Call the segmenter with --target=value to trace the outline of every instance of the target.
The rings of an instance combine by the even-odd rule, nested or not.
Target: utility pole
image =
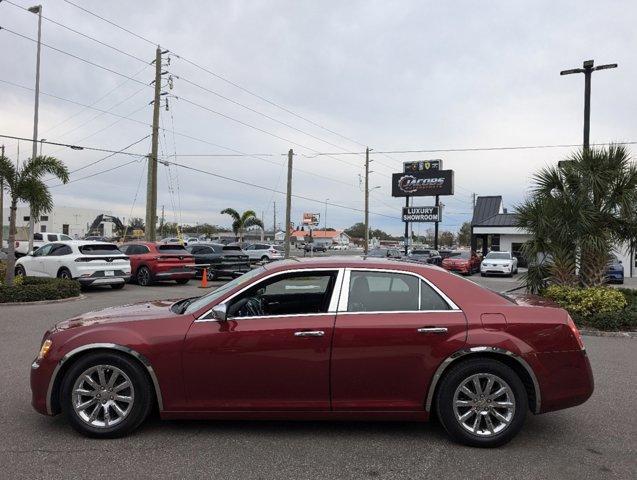
[[[0,248],[2,248],[4,236],[4,232],[3,228],[4,222],[3,212],[4,190],[4,180],[0,178]],[[5,152],[5,148],[4,143],[0,148],[1,151],[0,158],[4,158]]]
[[[40,63],[41,43],[41,30],[42,8],[41,4],[28,8],[28,11],[38,15],[37,53],[36,56],[36,71],[35,92],[34,115],[32,150],[32,159],[35,159],[37,155],[39,104]],[[35,225],[35,220],[32,209],[30,207],[29,218],[29,227],[28,250],[29,252],[33,250],[33,241]]]
[[[276,217],[276,201],[274,201],[273,204],[273,230],[275,237],[276,235],[277,230]]]
[[[290,234],[291,212],[292,179],[293,165],[293,155],[294,157],[293,149],[290,149],[288,153],[288,165],[287,180],[286,203],[286,219],[284,229],[285,227],[285,246],[284,248],[285,258],[289,258],[290,254]]]
[[[156,50],[153,110],[153,116],[151,146],[151,152],[148,163],[147,185],[146,208],[146,215],[145,222],[146,226],[145,235],[147,241],[156,241],[156,222],[157,200],[157,169],[159,118],[160,98],[161,94],[162,56],[162,51],[158,45]]]
[[[364,189],[365,193],[364,202],[365,207],[364,218],[364,225],[365,229],[364,240],[364,254],[367,255],[369,250],[369,154],[370,150],[368,146],[366,149],[365,166],[365,184]]]
[[[438,243],[439,227],[439,223],[440,222],[436,221],[434,227],[434,250],[438,250]],[[435,204],[437,208],[440,216],[440,208],[439,195],[435,195]]]
[[[617,68],[618,64],[607,64],[594,67],[594,60],[588,60],[583,62],[583,68],[573,69],[561,71],[559,75],[566,75],[578,73],[584,73],[585,77],[584,121],[583,138],[583,146],[586,151],[590,145],[589,139],[590,131],[590,106],[591,88],[592,72],[599,70]]]

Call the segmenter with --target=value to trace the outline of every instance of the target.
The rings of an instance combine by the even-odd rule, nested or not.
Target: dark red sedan
[[[131,280],[135,281],[142,286],[147,286],[161,280],[173,280],[179,284],[185,284],[196,275],[194,256],[181,245],[177,244],[158,244],[151,242],[136,242],[122,245],[120,249],[130,258],[131,268]]]
[[[458,250],[450,253],[447,257],[443,259],[441,265],[444,269],[466,275],[471,275],[476,272],[480,271],[481,258],[474,251],[464,250]]]
[[[579,405],[589,398],[593,390],[592,371],[579,333],[566,311],[558,308],[521,305],[436,267],[378,259],[350,259],[340,257],[278,262],[253,270],[205,296],[176,301],[158,301],[93,312],[58,323],[44,335],[40,353],[31,366],[32,405],[40,413],[54,415],[63,412],[76,430],[93,437],[120,437],[138,427],[155,406],[162,418],[231,419],[379,419],[426,421],[434,411],[453,439],[474,446],[498,446],[510,440],[522,427],[528,410],[537,414]]]

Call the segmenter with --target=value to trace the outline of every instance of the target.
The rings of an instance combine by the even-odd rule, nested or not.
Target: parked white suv
[[[282,250],[282,247],[272,244],[255,243],[247,246],[243,250],[248,255],[251,262],[263,261],[266,262],[283,259],[284,257]]]
[[[481,276],[485,276],[489,274],[503,274],[509,276],[511,276],[518,273],[518,259],[512,256],[511,252],[497,251],[491,251],[486,255],[481,263],[480,268]]]
[[[114,289],[121,289],[129,279],[131,274],[130,260],[115,244],[90,241],[65,241],[45,244],[32,253],[16,260],[16,275],[65,278],[78,280],[82,285],[109,285]]]
[[[45,233],[34,233],[33,250],[35,251],[40,247],[50,242],[65,241],[72,241],[73,239],[68,235],[60,233],[47,232]],[[17,240],[15,243],[15,251],[16,257],[20,257],[29,254],[29,244],[28,240]]]

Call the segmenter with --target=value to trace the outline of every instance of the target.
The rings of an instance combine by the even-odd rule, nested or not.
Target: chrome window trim
[[[476,346],[460,350],[447,357],[439,366],[431,380],[426,399],[425,410],[430,412],[436,387],[445,370],[456,360],[470,354],[489,353],[494,353],[500,355],[505,355],[517,361],[527,372],[532,380],[535,392],[535,407],[533,410],[535,414],[539,414],[541,407],[541,395],[539,383],[533,370],[529,364],[519,355],[507,350],[498,347],[484,346]]]
[[[65,354],[60,360],[56,366],[52,374],[47,391],[46,402],[46,410],[49,415],[53,415],[52,404],[52,394],[56,378],[63,364],[75,355],[88,350],[101,349],[106,349],[120,351],[133,356],[143,364],[152,380],[155,389],[157,402],[158,402],[159,412],[163,411],[163,400],[158,380],[154,370],[149,360],[143,355],[129,347],[112,343],[93,343],[81,346],[74,349]]]
[[[362,314],[389,313],[440,312],[461,312],[461,310],[449,297],[430,281],[419,273],[404,270],[376,268],[355,267],[346,269],[343,285],[343,291],[341,295],[338,310],[338,314]],[[435,291],[447,304],[451,308],[448,310],[425,310],[386,311],[347,312],[350,279],[352,271],[376,272],[385,273],[393,273],[410,275],[414,276],[423,281]],[[419,294],[419,309],[420,307],[420,300],[421,286],[419,282],[418,296]]]
[[[306,273],[332,271],[337,271],[337,278],[335,282],[327,312],[323,312],[308,314],[275,315],[278,317],[306,316],[327,315],[332,315],[336,313],[336,309],[332,310],[337,304],[340,292],[340,287],[343,283],[344,268],[335,268],[319,267],[317,268],[302,268],[286,270],[274,272],[258,280],[259,283],[274,277],[284,275],[291,273]],[[212,313],[212,307],[196,319],[194,323],[211,322],[217,322],[218,320],[214,318],[205,318]],[[224,300],[222,303],[226,303],[250,288],[254,286],[256,282],[252,282],[244,287],[240,290]],[[237,317],[241,319],[268,318],[274,317],[274,315],[268,316]],[[338,293],[337,295],[337,288],[339,288]]]

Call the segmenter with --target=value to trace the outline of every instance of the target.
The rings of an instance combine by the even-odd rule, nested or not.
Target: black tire
[[[142,367],[136,361],[118,353],[102,352],[95,352],[82,357],[70,367],[64,377],[60,393],[60,403],[62,410],[72,427],[81,434],[95,438],[114,438],[124,436],[138,427],[147,417],[151,409],[153,401],[153,391],[147,376]],[[132,383],[133,401],[128,414],[118,423],[110,427],[102,426],[93,426],[81,418],[74,408],[72,391],[75,383],[87,370],[98,365],[117,368],[127,375]],[[103,407],[98,403],[95,408],[102,408],[103,413]]]
[[[523,384],[519,377],[510,367],[496,360],[481,358],[474,360],[466,360],[451,368],[449,372],[444,376],[439,386],[436,398],[436,410],[441,423],[453,440],[466,445],[487,448],[500,446],[510,441],[520,430],[524,423],[528,408],[528,402],[527,393]],[[509,386],[515,400],[515,411],[507,426],[499,432],[486,436],[480,436],[465,429],[455,415],[453,403],[456,390],[461,384],[472,376],[481,373],[492,374],[505,381]]]
[[[140,286],[148,286],[152,284],[152,275],[149,269],[145,266],[141,266],[137,271],[136,276],[137,281]]]
[[[186,284],[188,283],[190,279],[186,278],[184,279],[176,279],[175,282],[180,285]]]
[[[207,277],[208,281],[214,281],[218,279],[218,275],[215,269],[209,269],[207,272]]]
[[[15,276],[26,276],[26,272],[25,268],[21,265],[17,265],[15,269]]]
[[[261,261],[266,263],[269,262],[269,257],[265,255],[261,257]]]
[[[118,284],[111,284],[111,288],[114,290],[119,290],[124,288],[125,284],[125,282]]]
[[[486,274],[481,272],[481,277],[486,277]]]
[[[66,279],[72,279],[72,276],[71,271],[64,267],[62,268],[60,268],[57,273],[57,278]]]

